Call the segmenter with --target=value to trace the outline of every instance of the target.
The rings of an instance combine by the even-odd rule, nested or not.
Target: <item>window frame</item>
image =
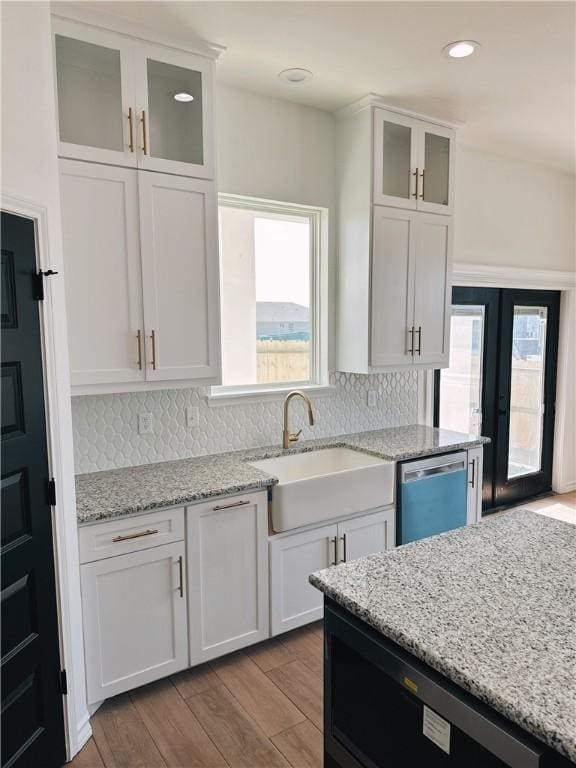
[[[318,394],[327,394],[335,388],[329,384],[328,356],[328,208],[282,202],[250,196],[222,193],[218,193],[218,207],[228,207],[254,211],[255,215],[271,218],[279,216],[304,218],[308,219],[310,236],[310,307],[311,341],[310,379],[302,381],[237,385],[214,385],[210,387],[207,396],[210,404],[229,404],[234,401],[243,402],[264,399],[279,399],[292,389],[300,389]],[[220,273],[220,284],[222,281],[222,267],[219,247]]]

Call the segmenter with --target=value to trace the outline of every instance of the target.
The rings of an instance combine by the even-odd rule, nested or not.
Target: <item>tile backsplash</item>
[[[280,442],[282,426],[282,403],[278,400],[212,406],[207,403],[204,388],[161,390],[108,395],[78,396],[72,398],[76,473],[82,473],[275,444]],[[321,437],[413,423],[417,422],[418,376],[415,371],[368,375],[340,373],[330,374],[335,390],[327,395],[312,397],[316,422],[314,427],[308,427],[304,404],[298,399],[291,404],[291,425],[293,429],[303,428],[302,439]],[[138,417],[144,413],[152,415],[153,433],[138,434]],[[186,427],[186,408],[196,406],[199,412],[199,426],[194,428]],[[368,391],[376,392],[376,406],[368,406]]]

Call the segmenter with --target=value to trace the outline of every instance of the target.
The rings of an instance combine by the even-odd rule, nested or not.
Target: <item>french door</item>
[[[442,427],[489,437],[492,442],[484,447],[483,504],[484,511],[515,503],[551,490],[554,418],[560,293],[551,291],[537,291],[454,287],[452,299],[450,367],[435,373],[435,404],[434,423]]]

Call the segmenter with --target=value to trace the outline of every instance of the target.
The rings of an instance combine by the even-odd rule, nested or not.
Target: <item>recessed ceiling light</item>
[[[194,96],[187,92],[177,92],[173,94],[174,101],[175,99],[177,102],[186,103],[194,101]]]
[[[478,42],[470,40],[463,40],[450,43],[443,48],[443,53],[450,58],[454,58],[458,59],[467,57],[473,54],[480,46]]]
[[[313,73],[307,69],[301,68],[289,68],[280,72],[278,76],[280,80],[289,84],[299,84],[305,82],[313,77]]]

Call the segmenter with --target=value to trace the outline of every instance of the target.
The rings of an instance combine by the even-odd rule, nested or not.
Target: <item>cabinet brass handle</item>
[[[153,370],[156,370],[156,334],[155,330],[151,330],[151,337],[150,335],[152,346],[152,358],[151,365]]]
[[[414,327],[410,327],[412,328],[408,329],[408,333],[410,336],[410,345],[408,349],[408,354],[414,355]]]
[[[419,356],[421,355],[421,346],[422,332],[422,328],[423,327],[419,326],[417,331],[416,332],[418,335],[418,348],[416,351]]]
[[[121,535],[117,536],[112,539],[113,543],[117,543],[146,536],[157,534],[159,533],[159,529],[147,529],[147,530],[132,534],[126,535]]]
[[[329,564],[330,566],[338,564],[337,563],[337,556],[336,552],[337,546],[337,537],[335,536],[329,538],[329,546],[333,546],[333,548],[334,554],[332,560],[331,558]]]
[[[420,169],[416,168],[412,175],[415,177],[415,192],[411,194],[414,198],[418,199],[419,175],[419,170]]]
[[[243,500],[231,503],[222,505],[218,505],[213,507],[213,511],[218,511],[227,509],[234,508],[250,504],[250,501],[246,500]]]
[[[340,538],[341,543],[342,541],[343,547],[343,556],[341,560],[339,561],[342,563],[347,562],[347,535],[345,532]]]
[[[179,556],[178,560],[179,570],[179,585],[178,590],[181,598],[185,597],[184,596],[183,573],[183,557]]]
[[[475,480],[476,464],[476,460],[474,457],[470,463],[469,461],[469,468],[471,465],[472,469],[471,477],[469,480],[469,485],[473,488],[475,488]]]
[[[132,107],[129,107],[128,112],[129,134],[129,146],[130,152],[134,153],[134,143],[133,120],[133,112]]]
[[[424,196],[425,192],[424,193],[425,177],[425,169],[423,169],[421,174],[420,174],[422,181],[420,199],[424,200]]]
[[[143,137],[143,143],[142,148],[144,155],[148,155],[147,129],[146,120],[146,113],[144,109],[141,114],[142,131]]]
[[[138,363],[137,363],[139,370],[142,370],[143,365],[142,352],[142,334],[141,330],[137,330],[137,337],[138,359]]]

